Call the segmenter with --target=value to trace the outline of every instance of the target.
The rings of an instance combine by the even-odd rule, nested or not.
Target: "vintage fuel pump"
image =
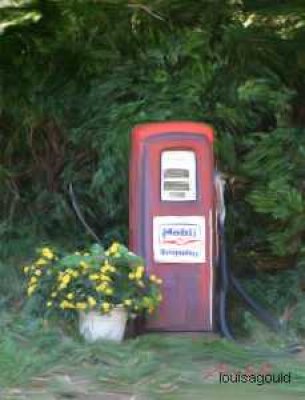
[[[213,149],[214,132],[212,127],[203,123],[177,121],[173,122],[150,123],[139,125],[133,129],[131,139],[129,216],[130,220],[130,248],[145,259],[148,273],[155,273],[163,279],[163,300],[158,312],[146,321],[147,330],[168,331],[219,331],[227,337],[232,338],[226,315],[227,295],[230,286],[234,288],[253,312],[273,329],[278,330],[281,324],[247,294],[227,266],[224,232],[225,209],[224,204],[224,183],[220,175],[215,172]]]
[[[171,331],[212,331],[214,327],[215,301],[215,264],[217,255],[216,224],[216,194],[214,185],[213,130],[209,125],[191,122],[166,122],[140,125],[134,128],[132,135],[132,144],[130,170],[130,247],[145,259],[148,273],[155,273],[163,279],[163,300],[158,313],[147,322],[147,329]]]

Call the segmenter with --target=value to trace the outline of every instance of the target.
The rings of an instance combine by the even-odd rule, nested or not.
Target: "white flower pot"
[[[122,307],[118,306],[113,309],[110,313],[103,315],[97,311],[83,312],[79,312],[79,328],[80,334],[84,337],[87,342],[94,342],[97,340],[102,339],[109,340],[117,342],[121,342],[123,340],[127,319],[127,311]]]

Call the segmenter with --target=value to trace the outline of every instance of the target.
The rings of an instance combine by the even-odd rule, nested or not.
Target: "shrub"
[[[68,318],[73,317],[76,311],[98,310],[102,313],[109,313],[114,306],[124,306],[132,315],[147,312],[152,313],[160,302],[162,298],[160,290],[161,279],[152,274],[148,276],[145,272],[145,268],[142,259],[131,252],[124,245],[114,242],[106,252],[100,245],[92,245],[88,251],[61,255],[47,247],[41,250],[37,259],[30,265],[23,267],[27,278],[27,293],[35,307],[36,312],[47,316],[58,315]]]

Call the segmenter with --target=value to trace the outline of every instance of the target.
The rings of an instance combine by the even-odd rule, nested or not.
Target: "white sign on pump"
[[[170,150],[166,151],[163,151],[161,155],[161,201],[192,201],[196,200],[196,157],[194,151],[184,150]]]
[[[201,263],[206,261],[205,248],[205,218],[202,216],[158,216],[153,218],[153,252],[155,261],[161,263]]]

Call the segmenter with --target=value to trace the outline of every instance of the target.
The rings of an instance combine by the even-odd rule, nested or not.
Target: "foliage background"
[[[213,125],[217,132],[216,149],[219,167],[226,175],[228,184],[228,237],[233,268],[240,275],[261,278],[261,291],[252,283],[252,288],[261,300],[273,305],[278,313],[303,301],[304,237],[305,227],[304,170],[305,139],[304,135],[305,49],[305,9],[303,1],[293,1],[173,0],[134,1],[24,0],[0,2],[0,221],[1,289],[3,305],[8,301],[18,305],[22,289],[19,266],[41,242],[50,241],[68,247],[81,246],[89,240],[72,211],[67,192],[67,184],[72,181],[86,219],[106,244],[115,239],[127,242],[128,208],[128,172],[129,136],[132,126],[141,122],[177,119],[205,121]],[[305,318],[301,315],[296,324],[300,332],[305,325]],[[286,289],[279,294],[280,281]],[[293,282],[286,279],[288,273],[293,275]]]

